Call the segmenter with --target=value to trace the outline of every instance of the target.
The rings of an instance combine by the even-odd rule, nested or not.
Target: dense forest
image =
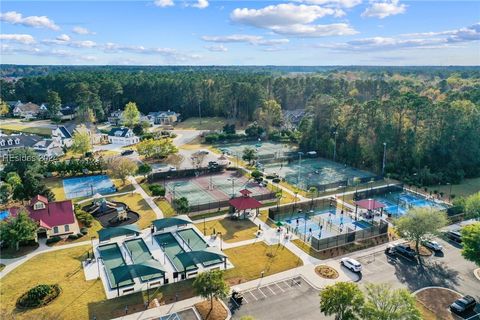
[[[111,110],[123,107],[129,101],[135,101],[142,112],[170,109],[181,113],[184,118],[197,116],[200,109],[202,116],[222,116],[245,124],[255,119],[255,111],[268,99],[274,99],[285,109],[307,109],[307,115],[300,124],[300,147],[305,150],[316,150],[323,156],[331,158],[336,139],[338,161],[380,172],[385,142],[387,147],[387,174],[421,184],[455,182],[480,175],[480,68],[454,67],[449,68],[433,67],[195,67],[71,67],[64,66],[28,67],[3,65],[1,70],[4,76],[21,76],[17,82],[1,81],[1,100],[17,100],[39,102],[47,101],[49,92],[56,91],[62,102],[93,110],[97,119],[104,120]]]

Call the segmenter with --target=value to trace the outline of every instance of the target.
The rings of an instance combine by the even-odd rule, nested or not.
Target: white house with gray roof
[[[140,140],[140,138],[134,134],[132,130],[128,128],[124,127],[113,127],[108,134],[108,142],[112,144],[125,145],[130,145],[138,143]]]

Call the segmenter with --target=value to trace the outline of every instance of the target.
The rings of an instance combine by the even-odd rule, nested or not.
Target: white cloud
[[[228,51],[228,48],[227,48],[222,44],[218,45],[205,46],[206,49],[213,52],[224,52]]]
[[[202,36],[202,40],[209,42],[224,43],[247,43],[252,45],[269,46],[275,46],[289,43],[289,39],[266,39],[262,36],[239,34],[232,34],[234,35],[218,36]]]
[[[106,43],[102,47],[106,53],[116,53],[129,52],[138,54],[157,55],[161,56],[168,62],[183,62],[190,61],[193,59],[198,59],[202,57],[198,54],[184,53],[172,48],[147,48],[143,46],[125,45],[118,44],[114,43]]]
[[[406,4],[400,4],[398,0],[384,0],[382,1],[372,1],[371,6],[364,11],[361,15],[363,17],[375,17],[381,19],[394,15],[402,14],[406,12]]]
[[[174,6],[174,4],[173,0],[155,0],[154,3],[155,6],[161,7],[165,7]]]
[[[473,41],[480,40],[480,23],[477,23],[470,26],[458,29],[436,32],[429,32],[406,34],[402,34],[401,37],[428,37],[449,36],[446,38],[448,42],[454,42]]]
[[[26,44],[30,44],[35,42],[33,36],[26,34],[0,34],[0,40],[6,41],[10,41],[15,42]]]
[[[352,27],[345,23],[338,23],[323,25],[314,24],[315,21],[326,16],[340,17],[346,14],[343,10],[336,8],[328,8],[315,5],[299,5],[288,3],[286,4],[272,5],[259,9],[237,8],[231,14],[232,21],[260,28],[268,29],[278,34],[303,37],[316,37],[329,36],[350,35],[358,33]]]
[[[209,4],[208,0],[197,0],[199,1],[195,4],[191,6],[201,9],[207,8],[209,5]]]
[[[304,0],[301,2],[304,2],[310,4],[321,5],[337,7],[351,8],[356,6],[362,3],[362,0]]]
[[[97,33],[91,31],[86,28],[78,26],[74,27],[71,31],[77,34],[84,35],[93,35]]]
[[[70,41],[71,39],[68,35],[64,34],[62,34],[56,37],[56,39],[60,41]]]
[[[52,45],[67,46],[75,48],[94,48],[98,46],[95,42],[90,40],[76,41],[71,41],[69,36],[68,38],[59,39],[61,36],[54,39],[46,39],[42,41],[42,44],[47,45]]]
[[[10,12],[0,13],[0,21],[3,21],[7,23],[13,24],[17,24],[29,27],[42,28],[46,28],[59,31],[60,27],[54,23],[54,21],[50,19],[46,16],[33,16],[23,17],[21,13],[18,13],[14,11],[8,11]]]

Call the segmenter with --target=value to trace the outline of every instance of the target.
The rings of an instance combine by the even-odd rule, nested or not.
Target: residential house
[[[119,109],[118,109],[114,111],[113,111],[108,118],[108,123],[109,121],[110,125],[115,126],[121,125],[123,120],[123,111]]]
[[[297,128],[303,118],[304,118],[305,114],[305,110],[303,109],[295,109],[293,110],[285,110],[283,111],[284,123],[285,128],[289,129],[293,129]]]
[[[150,112],[147,117],[149,117],[148,118],[152,124],[165,125],[172,125],[178,121],[179,119],[180,114],[177,113],[169,110],[168,111],[164,111]]]
[[[44,110],[42,110],[40,106],[34,103],[30,102],[29,102],[25,104],[22,103],[18,104],[16,104],[12,111],[13,115],[17,117],[21,117],[27,119],[34,119],[38,117]]]
[[[62,107],[57,114],[61,121],[62,120],[73,120],[76,116],[76,107],[74,106],[65,105],[67,106],[62,106]]]
[[[37,135],[17,134],[13,134],[7,135],[0,133],[0,155],[5,155],[11,151],[15,149],[24,148],[32,148],[35,144],[43,139],[43,138]]]
[[[73,134],[66,127],[62,125],[63,126],[57,126],[57,128],[53,129],[52,130],[52,135],[51,133],[52,140],[56,141],[60,146],[65,147],[67,148],[71,146],[73,142],[72,138]]]
[[[49,202],[47,198],[38,194],[37,196],[32,199],[30,203],[26,208],[29,213],[30,218],[38,223],[38,228],[37,233],[38,237],[43,237],[50,238],[54,236],[66,237],[71,234],[78,234],[80,231],[79,225],[74,213],[74,209],[72,201],[68,200],[53,202]],[[9,208],[10,216],[16,216],[21,209],[17,207]]]
[[[43,139],[34,144],[32,148],[38,153],[44,156],[44,158],[53,158],[61,156],[64,154],[61,144],[52,139]]]
[[[71,121],[73,122],[66,123],[63,125],[69,133],[72,138],[73,138],[76,130],[77,132],[81,125],[84,125],[91,139],[91,141],[92,145],[96,145],[100,144],[107,143],[107,135],[102,133],[98,130],[94,124],[90,123],[79,123],[75,122]]]
[[[132,130],[128,128],[124,127],[115,127],[117,128],[112,128],[108,134],[108,142],[113,144],[126,145],[130,145],[138,143],[140,140],[140,138],[134,134]]]

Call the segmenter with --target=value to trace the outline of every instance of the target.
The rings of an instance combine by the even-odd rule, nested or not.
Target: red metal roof
[[[253,198],[249,197],[239,197],[237,198],[231,199],[229,202],[235,209],[240,210],[253,209],[258,208],[262,206],[261,202]]]
[[[30,218],[38,222],[41,227],[48,228],[52,228],[58,226],[69,224],[73,224],[75,221],[75,217],[73,209],[73,205],[71,199],[62,201],[46,203],[46,208],[42,209],[34,210],[32,205],[25,208],[29,213]],[[20,209],[21,208],[15,207],[9,209],[12,216],[16,216]],[[31,202],[33,205],[36,201],[35,200],[38,196],[31,200]]]
[[[45,204],[48,204],[48,199],[45,197],[41,195],[38,195],[36,196],[31,200],[30,205],[32,205],[32,206],[37,202],[39,201]]]
[[[370,210],[374,210],[385,207],[386,206],[382,203],[373,199],[363,199],[365,200],[356,201],[355,204],[364,209]]]
[[[247,196],[251,194],[252,192],[247,189],[243,189],[239,191],[242,195]]]

